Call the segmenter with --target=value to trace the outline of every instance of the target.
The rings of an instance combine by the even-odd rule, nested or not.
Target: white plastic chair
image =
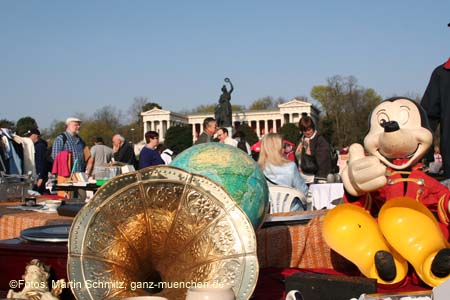
[[[270,213],[290,212],[292,203],[295,198],[299,198],[305,208],[307,205],[306,196],[300,191],[294,188],[288,186],[278,185],[269,185],[269,193],[270,209]]]

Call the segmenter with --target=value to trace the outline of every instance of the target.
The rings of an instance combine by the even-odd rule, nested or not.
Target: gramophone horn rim
[[[115,288],[103,291],[85,284],[93,278],[102,278],[111,282],[130,279],[122,274],[139,274],[139,267],[130,270],[120,260],[111,260],[119,251],[142,248],[117,236],[117,231],[135,230],[142,227],[134,226],[133,222],[143,220],[148,223],[154,222],[162,211],[162,220],[171,220],[170,227],[172,236],[163,236],[165,240],[164,249],[169,253],[175,253],[180,263],[190,263],[196,261],[197,265],[187,266],[177,265],[177,270],[167,268],[170,275],[180,276],[186,280],[187,274],[198,274],[188,279],[211,283],[230,285],[236,294],[236,299],[248,299],[254,290],[258,276],[258,262],[256,252],[256,236],[250,220],[224,188],[205,176],[190,173],[172,166],[157,166],[116,176],[100,188],[92,199],[80,211],[75,218],[69,234],[68,277],[70,282],[79,283],[70,286],[77,300],[91,300],[116,299],[146,294],[141,290],[134,290]],[[198,227],[199,231],[191,231],[197,235],[186,242],[187,247],[170,247],[166,245],[182,245],[184,236],[174,234],[198,225],[197,221],[207,227]],[[165,296],[172,300],[184,299],[187,288],[181,289],[165,289],[157,296]],[[151,232],[148,225],[145,237],[147,241],[138,238],[136,242],[151,245],[156,243],[157,247],[144,249],[159,249],[157,231]],[[161,209],[158,205],[170,203],[175,207],[175,211]],[[139,260],[140,256],[136,256],[131,259],[130,255],[122,259],[128,261]],[[163,252],[154,251],[150,256],[154,259]],[[177,197],[169,197],[173,191],[180,191]],[[125,205],[130,210],[114,209]],[[163,257],[150,265],[164,261]],[[203,251],[203,247],[213,252]],[[118,272],[119,266],[122,271]]]

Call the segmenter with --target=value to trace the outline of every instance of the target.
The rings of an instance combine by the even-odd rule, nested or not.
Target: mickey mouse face
[[[379,104],[373,111],[370,117],[370,129],[364,140],[366,150],[371,154],[377,157],[386,165],[394,169],[405,169],[417,163],[426,152],[432,143],[432,134],[430,130],[422,126],[422,117],[426,118],[424,114],[421,115],[418,105],[409,99],[401,98],[391,100],[387,100]]]

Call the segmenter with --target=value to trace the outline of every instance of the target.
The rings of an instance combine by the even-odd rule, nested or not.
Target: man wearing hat
[[[66,131],[58,135],[55,139],[53,143],[51,156],[54,161],[52,172],[53,174],[57,174],[57,183],[59,184],[70,180],[72,172],[84,172],[86,168],[86,162],[90,156],[89,149],[79,135],[81,123],[80,119],[73,117],[69,117],[66,121]]]
[[[34,143],[35,155],[35,167],[37,176],[37,180],[32,189],[42,194],[46,193],[46,189],[45,186],[48,179],[48,175],[47,154],[47,147],[48,145],[46,141],[40,138],[41,132],[36,128],[28,131],[26,134],[32,141]]]
[[[429,82],[422,99],[421,104],[427,113],[432,131],[434,132],[439,124],[440,126],[440,150],[442,154],[444,175],[446,179],[450,178],[450,57],[445,63],[440,65],[434,69]],[[433,148],[432,146],[428,157],[432,160],[433,154]],[[448,25],[450,28],[450,23]]]

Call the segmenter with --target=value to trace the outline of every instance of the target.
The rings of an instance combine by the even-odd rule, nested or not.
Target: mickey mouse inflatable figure
[[[402,284],[408,274],[408,263],[412,266],[420,279],[428,285],[434,287],[450,278],[450,262],[449,231],[450,209],[449,205],[450,189],[423,172],[419,162],[432,144],[433,139],[424,110],[409,98],[390,98],[380,103],[372,112],[369,119],[369,131],[364,140],[365,149],[369,155],[365,155],[364,148],[359,144],[352,144],[349,150],[349,161],[342,175],[345,192],[345,203],[337,206],[326,215],[323,226],[324,237],[330,248],[354,263],[364,276],[377,279],[379,284],[394,286]]]

